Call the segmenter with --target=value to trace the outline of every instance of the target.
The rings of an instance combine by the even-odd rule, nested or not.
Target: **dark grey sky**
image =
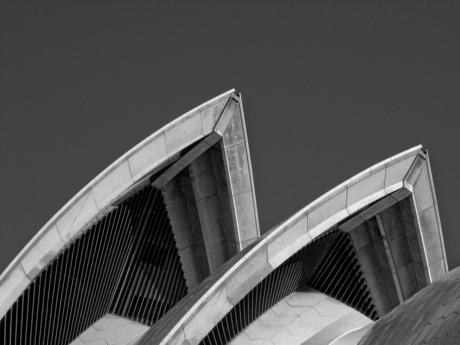
[[[118,157],[159,128],[194,107],[234,87],[243,95],[261,227],[264,232],[338,184],[371,165],[420,143],[429,149],[450,268],[460,264],[460,231],[458,224],[460,185],[459,133],[460,119],[460,1],[323,1],[129,1],[72,1],[45,2],[2,1],[0,16],[0,40],[1,186],[0,273],[41,227],[78,191]]]

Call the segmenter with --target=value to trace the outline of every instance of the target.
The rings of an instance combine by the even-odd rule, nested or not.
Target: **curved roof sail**
[[[183,115],[150,136],[118,159],[79,192],[42,228],[0,276],[0,337],[2,344],[80,344],[97,341],[113,344],[184,344],[191,345],[284,343],[303,344],[356,344],[360,341],[369,342],[395,327],[401,332],[400,317],[408,307],[412,311],[422,308],[412,301],[426,300],[434,288],[450,288],[458,283],[458,273],[445,275],[448,271],[441,225],[428,152],[419,145],[374,165],[328,192],[261,236],[259,226],[253,176],[241,94],[230,90]],[[412,334],[395,332],[408,338]]]

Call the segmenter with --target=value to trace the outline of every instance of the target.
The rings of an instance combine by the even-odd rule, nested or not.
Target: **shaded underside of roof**
[[[241,100],[237,95],[228,93],[168,125],[159,138],[165,137],[166,142],[148,139],[146,146],[137,146],[114,164],[122,163],[115,170],[128,165],[143,176],[135,183],[109,169],[98,177],[106,179],[106,193],[113,193],[106,208],[87,206],[96,200],[91,192],[83,198],[79,192],[75,204],[66,205],[61,213],[67,211],[54,225],[41,231],[18,256],[2,276],[0,287],[0,341],[5,344],[68,344],[98,319],[109,313],[149,326],[154,324],[191,290],[234,255],[257,238],[259,232],[250,160]],[[152,153],[163,145],[176,149],[166,155],[166,161],[152,161]]]
[[[355,291],[353,298],[360,303],[351,302],[351,306],[375,319],[386,314],[444,273],[447,269],[436,199],[426,150],[418,146],[373,166],[330,191],[267,233],[225,264],[214,274],[204,281],[140,339],[138,344],[199,343],[228,343],[276,302],[306,285],[311,286],[342,301],[339,291]],[[352,249],[348,256],[339,250],[325,251],[327,257],[322,261],[312,253],[319,242],[335,233],[348,240]],[[321,262],[316,272],[329,278],[317,287],[318,280],[306,278],[305,273],[314,260],[298,259],[309,253]],[[348,259],[359,275],[355,281],[338,268],[347,266]]]

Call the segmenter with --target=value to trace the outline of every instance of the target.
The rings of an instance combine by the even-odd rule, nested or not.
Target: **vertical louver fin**
[[[375,310],[370,293],[359,267],[355,251],[349,236],[339,230],[332,230],[311,242],[266,277],[252,290],[221,320],[199,344],[206,345],[227,344],[238,334],[266,311],[282,299],[305,286],[309,286],[319,291],[329,295],[346,304],[360,311],[371,319],[376,320],[378,316]]]
[[[118,207],[85,231],[62,251],[34,280],[0,321],[0,343],[5,345],[30,344],[63,345],[68,344],[92,324],[109,311],[127,318],[149,325],[153,324],[186,294],[186,285],[161,191],[148,186],[121,203]]]
[[[152,186],[142,192],[147,200],[141,214],[137,217],[135,233],[135,240],[120,278],[120,283],[117,288],[116,296],[113,300],[110,311],[115,314],[135,320],[142,323],[150,325],[154,323],[182,298],[187,292],[185,281],[169,220],[161,192]]]

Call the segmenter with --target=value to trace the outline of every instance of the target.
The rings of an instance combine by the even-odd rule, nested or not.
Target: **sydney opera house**
[[[183,115],[159,130],[123,155],[73,197],[34,237],[0,276],[0,343],[5,345],[32,344],[78,345],[137,344],[141,345],[282,344],[326,345],[409,344],[460,344],[460,268],[448,269],[428,151],[419,145],[374,165],[321,196],[272,229],[259,229],[257,205],[241,94],[230,90]]]

